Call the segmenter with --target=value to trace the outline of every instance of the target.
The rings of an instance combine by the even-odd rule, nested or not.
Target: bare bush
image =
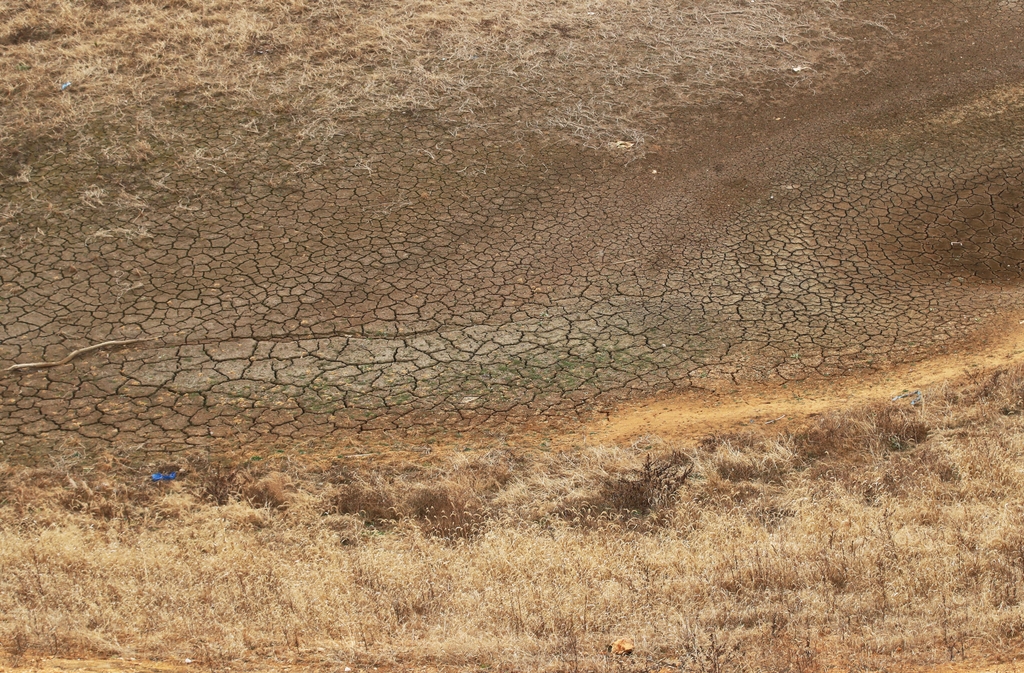
[[[626,474],[614,475],[602,484],[596,502],[603,507],[615,511],[644,515],[654,510],[671,505],[693,470],[694,466],[691,460],[681,452],[676,451],[664,457],[656,459],[648,453],[641,468],[629,470]]]

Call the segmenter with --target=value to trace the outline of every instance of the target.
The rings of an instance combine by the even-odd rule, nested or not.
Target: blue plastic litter
[[[73,83],[69,81],[64,83],[63,83],[60,88],[61,91],[63,91],[70,87]]]
[[[177,475],[177,471],[169,473],[154,473],[151,478],[153,482],[174,480]]]

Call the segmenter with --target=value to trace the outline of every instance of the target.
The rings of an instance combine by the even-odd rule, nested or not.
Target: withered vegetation
[[[424,109],[465,120],[475,118],[482,123],[504,115],[528,130],[573,135],[592,145],[617,141],[640,142],[671,106],[708,103],[755,90],[759,83],[783,77],[791,85],[805,84],[845,66],[849,28],[882,31],[878,24],[845,15],[840,0],[592,0],[566,3],[553,0],[471,0],[421,1],[305,0],[240,2],[232,0],[16,0],[0,6],[0,80],[6,103],[0,127],[0,147],[10,151],[47,136],[62,137],[73,145],[88,138],[81,131],[91,123],[131,130],[134,137],[104,138],[107,154],[142,159],[175,127],[166,121],[166,109],[185,104],[277,115],[304,134],[330,134],[353,116]]]
[[[647,436],[626,447],[582,447],[558,454],[507,446],[380,468],[368,463],[285,454],[226,465],[196,454],[156,467],[136,461],[133,453],[55,455],[50,468],[0,466],[0,642],[11,655],[36,652],[191,658],[215,663],[273,656],[324,662],[434,664],[453,668],[491,666],[498,670],[654,670],[663,665],[693,671],[774,670],[814,671],[834,666],[880,668],[901,660],[926,663],[1019,644],[1024,625],[1019,589],[1024,578],[1024,367],[1017,366],[923,392],[924,396],[823,415],[793,434],[711,436],[699,443],[674,445]],[[635,639],[636,651],[628,663],[607,654],[604,646],[620,635]],[[175,481],[151,482],[151,469],[178,470]]]

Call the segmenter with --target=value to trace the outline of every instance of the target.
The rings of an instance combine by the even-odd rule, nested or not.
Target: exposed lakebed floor
[[[59,367],[8,372],[0,380],[0,450],[9,458],[54,445],[242,446],[258,441],[335,437],[433,428],[444,431],[517,423],[592,418],[626,399],[704,387],[715,381],[745,382],[835,376],[919,358],[967,339],[994,316],[1020,309],[1024,248],[1024,93],[1019,45],[973,46],[980,24],[941,54],[925,46],[885,72],[858,76],[828,92],[707,112],[691,130],[672,129],[642,158],[614,150],[587,151],[514,130],[421,111],[342,129],[333,138],[305,138],[284,119],[249,119],[243,112],[182,104],[159,111],[191,154],[84,170],[75,154],[52,147],[28,163],[33,170],[0,186],[8,205],[0,270],[0,365],[60,359],[75,349],[102,341],[153,337],[152,341],[94,352]],[[985,15],[1010,34],[1021,13],[1008,4]],[[965,65],[963,56],[991,59],[987,68]],[[83,131],[101,138],[112,118]],[[920,87],[911,97],[900,92],[911,81]]]

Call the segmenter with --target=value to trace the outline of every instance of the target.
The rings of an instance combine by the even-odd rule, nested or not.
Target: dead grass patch
[[[824,416],[798,434],[713,437],[697,445],[671,446],[650,437],[630,447],[588,447],[564,454],[527,453],[505,448],[428,464],[376,469],[299,462],[293,456],[229,466],[186,454],[173,464],[136,465],[129,456],[56,458],[50,469],[0,465],[0,642],[7,651],[180,656],[217,663],[291,653],[310,661],[438,664],[453,668],[488,666],[503,670],[645,670],[657,664],[693,671],[814,670],[962,658],[977,650],[1019,648],[1024,626],[1019,588],[1024,581],[1024,433],[1019,416],[1003,413],[1021,402],[1024,369],[1014,368],[926,391],[919,406],[906,400]],[[609,655],[604,646],[623,634],[635,639],[638,653],[627,662]],[[181,471],[174,483],[146,481],[153,468]]]
[[[783,77],[797,86],[843,65],[841,27],[850,24],[838,0],[688,0],[666,3],[653,0],[591,0],[567,3],[544,0],[459,0],[429,3],[418,1],[309,0],[238,2],[103,0],[85,3],[68,0],[15,0],[0,8],[0,74],[6,99],[0,144],[9,149],[33,144],[35,138],[71,132],[110,117],[136,128],[132,138],[104,138],[103,155],[121,165],[145,160],[153,155],[152,141],[175,133],[171,127],[157,128],[160,110],[180,105],[223,106],[293,117],[306,134],[330,134],[352,116],[429,108],[458,119],[513,118],[524,128],[572,135],[592,147],[627,140],[639,151],[645,134],[657,126],[665,110],[683,104],[704,104],[753,90],[763,81]]]

